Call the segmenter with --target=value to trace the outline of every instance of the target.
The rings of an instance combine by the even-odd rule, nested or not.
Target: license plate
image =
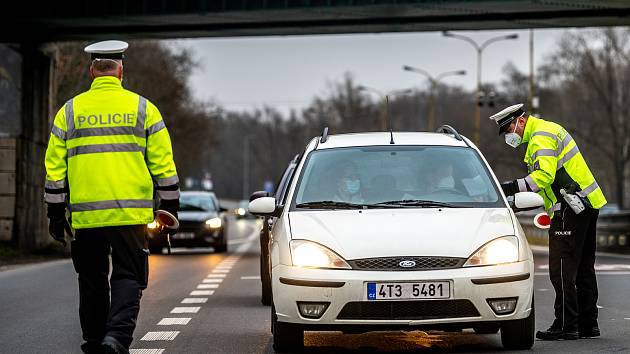
[[[174,239],[194,239],[195,235],[193,232],[179,232],[172,236],[170,236]]]
[[[446,281],[437,281],[433,282],[409,282],[387,283],[380,283],[373,282],[367,283],[367,300],[386,300],[409,299],[415,299],[432,298],[439,299],[450,298],[450,282]]]

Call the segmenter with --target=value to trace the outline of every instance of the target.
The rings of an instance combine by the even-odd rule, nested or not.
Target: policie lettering
[[[116,125],[133,125],[135,122],[136,113],[118,113],[103,115],[103,114],[83,116],[82,114],[77,117],[78,127],[80,128],[85,126],[83,125],[92,126],[105,126],[113,124]]]

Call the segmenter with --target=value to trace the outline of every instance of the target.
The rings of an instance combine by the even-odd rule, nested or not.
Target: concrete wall
[[[21,105],[22,75],[22,56],[18,53],[17,46],[0,44],[0,241],[14,241],[14,227],[16,196],[17,141],[21,131],[22,114]]]

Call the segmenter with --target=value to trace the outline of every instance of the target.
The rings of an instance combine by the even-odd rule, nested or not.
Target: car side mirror
[[[519,192],[514,195],[514,200],[510,204],[511,208],[516,212],[532,210],[542,207],[544,204],[543,198],[536,193],[532,192]]]
[[[276,205],[276,201],[274,197],[260,197],[250,201],[248,209],[251,214],[262,217],[271,216],[278,216]]]
[[[256,199],[264,197],[269,197],[269,193],[266,191],[256,191],[250,195],[249,200],[251,202]]]

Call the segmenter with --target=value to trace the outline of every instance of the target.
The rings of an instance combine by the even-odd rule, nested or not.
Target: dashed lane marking
[[[630,275],[630,271],[597,271],[596,274],[598,276],[625,276]],[[548,272],[535,272],[535,276],[549,276]]]
[[[200,309],[200,307],[176,307],[172,309],[170,313],[197,313]]]
[[[226,276],[226,274],[211,274],[207,275],[207,278],[225,278]]]
[[[224,269],[215,269],[211,272],[216,273],[229,273],[230,270]]]
[[[207,279],[203,279],[202,283],[220,283],[224,280],[221,278],[211,278]]]
[[[249,280],[260,279],[260,276],[241,276],[240,279],[243,280]]]
[[[161,341],[159,340],[171,341],[175,339],[180,332],[178,331],[157,331],[153,332],[148,332],[140,339],[143,341]]]
[[[186,325],[190,322],[191,318],[162,318],[158,324],[159,325]]]
[[[130,354],[162,354],[164,351],[164,349],[131,349],[129,350]]]
[[[197,289],[217,289],[219,286],[219,284],[199,284],[197,287]]]
[[[213,290],[193,290],[192,292],[191,290],[190,296],[209,296],[213,295],[215,291]]]
[[[206,303],[208,300],[208,298],[200,297],[198,298],[185,298],[180,302],[184,304],[201,303]]]

